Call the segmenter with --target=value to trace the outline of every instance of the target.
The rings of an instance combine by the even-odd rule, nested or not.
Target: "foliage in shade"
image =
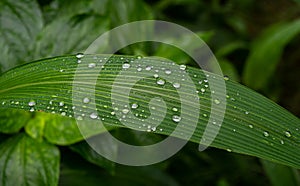
[[[57,184],[59,175],[59,151],[57,147],[47,142],[39,142],[33,139],[25,134],[18,134],[3,142],[0,146],[0,175],[1,185],[5,186],[16,185],[50,185],[52,186]]]

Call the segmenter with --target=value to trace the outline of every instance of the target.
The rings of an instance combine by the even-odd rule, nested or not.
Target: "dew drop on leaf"
[[[173,87],[177,89],[180,88],[181,85],[179,83],[175,83],[174,82]]]
[[[126,108],[122,110],[123,115],[124,114],[127,114],[129,111],[130,110]]]
[[[232,150],[228,148],[227,150],[226,148],[227,152],[232,152]]]
[[[220,100],[216,99],[215,98],[214,103],[218,105],[219,103],[220,105]]]
[[[90,99],[86,97],[83,99],[83,103],[89,103],[90,101]]]
[[[91,113],[90,116],[91,119],[97,119],[98,115],[95,113]]]
[[[83,120],[82,116],[78,116],[76,119],[81,121],[82,120]]]
[[[291,133],[288,131],[286,131],[285,134],[286,137],[290,138],[291,137]]]
[[[31,107],[36,105],[35,101],[31,100],[28,104],[30,107],[31,105]]]
[[[84,54],[82,53],[77,53],[76,56],[77,59],[80,59],[84,57]]]
[[[173,106],[172,111],[177,112],[178,110],[175,106],[174,108]]]
[[[167,69],[166,68],[165,73],[168,75],[172,73],[171,70]]]
[[[270,134],[266,131],[264,131],[263,134],[263,136],[268,137],[269,135]]]
[[[133,103],[131,107],[133,109],[134,109],[138,108],[138,104],[134,103]]]
[[[160,78],[157,82],[158,85],[164,85],[165,83],[165,81],[161,79]]]
[[[153,68],[151,66],[146,66],[145,70],[149,71]]]
[[[179,69],[180,67],[180,70],[185,70],[186,69],[186,65],[180,65]]]
[[[181,121],[181,117],[176,115],[173,115],[172,118],[173,121],[176,122],[180,122]]]
[[[124,63],[122,66],[123,69],[126,69],[130,68],[130,64],[128,63]]]
[[[95,63],[89,63],[88,66],[89,68],[93,68],[97,66],[96,65]]]

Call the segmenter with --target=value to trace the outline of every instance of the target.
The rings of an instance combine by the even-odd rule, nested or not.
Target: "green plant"
[[[1,32],[0,45],[2,73],[0,77],[0,139],[0,185],[55,185],[59,184],[78,185],[116,184],[139,185],[165,184],[174,185],[183,183],[183,179],[174,177],[183,175],[187,176],[190,183],[201,178],[204,185],[212,182],[216,173],[220,174],[216,185],[238,184],[237,179],[243,179],[244,183],[267,184],[266,180],[262,179],[256,182],[251,180],[257,173],[252,175],[246,170],[262,170],[255,158],[241,156],[236,153],[254,156],[289,166],[286,167],[261,160],[273,186],[280,183],[299,185],[299,174],[296,169],[300,167],[299,131],[300,119],[268,99],[231,79],[240,80],[237,70],[230,60],[230,55],[239,50],[249,49],[251,54],[247,61],[243,76],[247,85],[260,90],[266,86],[268,80],[256,85],[255,77],[259,52],[266,54],[259,60],[272,59],[272,65],[268,64],[270,73],[260,73],[260,76],[270,77],[276,67],[283,48],[298,32],[298,21],[293,22],[270,28],[250,47],[246,41],[230,41],[225,45],[212,42],[224,73],[233,75],[225,79],[227,91],[226,96],[227,108],[220,132],[211,145],[229,152],[212,149],[199,154],[197,145],[199,143],[209,117],[211,104],[223,104],[218,100],[211,100],[212,90],[219,97],[219,91],[205,86],[206,75],[220,79],[224,78],[213,73],[205,72],[196,68],[188,57],[177,49],[164,46],[157,47],[143,43],[127,47],[112,57],[102,70],[97,80],[95,100],[99,115],[105,125],[116,137],[129,143],[141,145],[156,143],[171,133],[176,124],[172,117],[177,112],[171,109],[175,107],[180,110],[180,101],[175,87],[168,83],[163,86],[157,85],[157,79],[150,77],[138,82],[133,88],[130,97],[130,103],[138,103],[137,114],[143,110],[142,115],[147,118],[150,114],[149,101],[157,95],[166,101],[168,108],[166,116],[160,126],[153,128],[136,123],[132,126],[137,131],[126,129],[112,113],[114,110],[109,96],[115,79],[123,64],[140,54],[167,57],[180,64],[187,64],[186,70],[196,86],[200,100],[200,114],[190,110],[189,120],[199,115],[198,125],[187,147],[169,160],[153,166],[132,168],[118,165],[105,159],[92,150],[85,141],[75,121],[72,106],[80,107],[80,105],[72,105],[72,101],[82,103],[82,98],[73,99],[72,94],[85,92],[86,90],[74,90],[72,86],[76,69],[83,79],[90,78],[95,70],[87,66],[77,69],[78,59],[74,54],[82,51],[100,34],[118,25],[136,20],[155,18],[147,3],[140,1],[77,1],[71,4],[58,0],[42,5],[33,0],[26,2],[21,0],[17,1],[5,0],[0,3]],[[92,107],[88,104],[82,109],[87,109],[86,117],[81,118],[86,122],[82,127],[86,137],[101,136],[104,131],[97,128],[93,117],[89,111]],[[243,38],[247,33],[242,25],[246,24],[235,14],[232,19],[224,21],[233,27],[236,33]],[[151,62],[163,62],[156,68],[168,68],[169,63],[158,58],[147,57],[139,59],[142,66]],[[225,14],[232,9],[229,5],[222,9],[218,1],[214,1],[210,14]],[[84,64],[97,63],[107,55],[86,55],[81,59]],[[219,38],[218,30],[197,33],[207,42],[211,41],[215,34]],[[156,4],[158,17],[163,16],[164,8],[172,2],[164,1]],[[219,173],[228,171],[233,167],[248,175],[248,179],[239,177],[235,171],[228,175]],[[183,138],[191,126],[188,124],[174,137]],[[194,5],[195,1],[182,2],[178,0],[177,4],[185,6]],[[193,42],[185,38],[179,38],[177,42],[188,41],[187,45],[192,46]],[[188,170],[180,172],[172,172],[181,165]],[[278,44],[277,50],[268,53],[268,48]],[[233,5],[249,7],[251,3]],[[277,175],[283,172],[282,178],[276,181]],[[91,163],[81,163],[82,157]],[[285,39],[280,36],[277,32],[284,33]],[[173,74],[179,74],[181,69],[177,69]],[[159,109],[160,104],[151,105]],[[263,89],[264,93],[268,93],[268,89]],[[214,121],[217,126],[221,121]],[[200,7],[206,3],[196,4]],[[151,132],[138,132],[147,130]],[[23,63],[23,65],[11,68]],[[272,39],[277,36],[278,40]],[[76,156],[75,152],[81,156]]]

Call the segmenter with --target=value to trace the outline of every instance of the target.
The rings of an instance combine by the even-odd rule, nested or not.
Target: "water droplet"
[[[32,112],[36,110],[32,107],[31,109],[30,107],[30,112]]]
[[[171,109],[175,112],[177,112],[179,110],[175,107],[174,107]]]
[[[90,99],[86,97],[84,98],[83,99],[83,103],[87,103],[86,104],[90,102]]]
[[[35,100],[34,102],[33,100],[29,102],[28,105],[31,106],[31,107],[36,105]]]
[[[136,58],[138,59],[142,59],[144,57],[140,55],[137,55]]]
[[[137,71],[141,72],[139,71],[142,71],[142,69],[143,68],[139,67],[138,66]]]
[[[146,66],[145,70],[149,71],[153,68],[151,66]]]
[[[63,116],[66,116],[66,112],[61,112],[62,117]]]
[[[250,123],[249,128],[253,128],[253,124],[252,126]]]
[[[173,87],[178,89],[178,87],[179,89],[181,85],[179,83],[175,83],[174,82]]]
[[[290,138],[291,137],[291,133],[288,131],[286,131],[285,134],[286,137]]]
[[[138,104],[134,103],[133,103],[131,107],[133,109],[134,109],[138,108]]]
[[[224,75],[224,80],[227,81],[229,80],[229,77],[226,75]]]
[[[264,131],[263,134],[263,136],[268,137],[269,135],[270,134],[266,131]]]
[[[245,111],[245,114],[248,115],[250,113],[247,111]]]
[[[130,64],[128,63],[124,63],[122,66],[123,69],[126,69],[130,68]]]
[[[60,103],[59,101],[59,106],[64,106],[64,102],[62,100]]]
[[[115,111],[114,113],[112,110],[111,115],[115,115]]]
[[[165,81],[163,79],[159,79],[157,82],[158,85],[164,85],[165,83]]]
[[[89,68],[93,68],[97,66],[96,65],[95,63],[89,63],[88,66]]]
[[[180,67],[178,67],[182,70],[185,70],[186,69],[186,65],[180,65]]]
[[[199,90],[203,93],[206,91],[204,90],[206,89],[202,88]]]
[[[220,100],[216,99],[215,98],[214,103],[218,105],[219,103],[220,105]]]
[[[172,119],[174,122],[180,122],[181,118],[180,116],[174,115],[173,114]]]
[[[84,57],[84,54],[82,53],[77,53],[76,55],[76,59],[77,57],[79,59]]]
[[[127,114],[129,111],[130,110],[126,108],[122,110],[122,113]]]
[[[97,119],[98,117],[99,116],[95,113],[91,113],[90,116],[91,119]]]
[[[83,120],[82,116],[79,116],[75,119],[79,120]]]
[[[281,139],[280,142],[283,146],[284,142],[283,139],[282,141]]]
[[[154,76],[153,74],[154,78],[158,78],[159,77],[158,74],[154,74]]]
[[[232,152],[232,150],[228,148],[229,149],[225,149],[229,152]]]
[[[165,73],[168,75],[172,73],[171,70],[167,69],[166,68]]]

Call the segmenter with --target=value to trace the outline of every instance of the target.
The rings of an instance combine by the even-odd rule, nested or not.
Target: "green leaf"
[[[250,55],[247,60],[243,75],[243,80],[246,85],[252,88],[257,90],[262,89],[267,85],[275,71],[278,64],[282,55],[284,47],[296,36],[300,33],[300,19],[292,22],[288,23],[277,24],[272,26],[264,31],[261,36],[257,38],[254,42],[251,50]]]
[[[91,148],[87,142],[83,141],[81,142],[80,142],[70,146],[70,149],[79,154],[85,159],[90,162],[106,169],[112,174],[115,172],[115,163],[109,160],[98,154],[95,150]],[[115,148],[116,150],[118,149],[116,148]]]
[[[265,171],[269,178],[271,183],[272,183],[272,186],[280,186],[284,185],[295,186],[299,186],[300,184],[300,179],[299,172],[295,169],[285,166],[273,163],[265,160],[261,160],[262,163]]]
[[[86,185],[90,186],[107,185],[121,185],[125,186],[140,185],[170,185],[174,186],[179,185],[176,181],[165,172],[158,168],[153,166],[139,167],[121,166],[117,166],[116,169],[115,174],[110,174],[102,169],[96,166],[87,163],[72,153],[65,152],[62,154],[61,171],[59,182],[59,185],[66,185],[79,186]]]
[[[2,186],[19,185],[57,185],[58,181],[59,171],[59,150],[53,145],[49,144],[45,142],[38,142],[24,134],[19,134],[12,137],[0,144],[0,178]]]
[[[2,0],[0,3],[0,57],[1,55],[0,68],[2,65],[2,71],[7,70],[15,66],[19,63],[28,60],[33,60],[28,54],[31,52],[33,45],[37,35],[43,27],[43,21],[40,9],[36,1],[34,0]]]
[[[29,120],[25,126],[25,130],[27,134],[31,137],[40,141],[42,141],[44,134],[45,122],[45,118],[46,114],[42,113],[37,113],[39,114],[35,114],[33,118]]]
[[[124,24],[135,21],[153,19],[153,16],[151,11],[149,7],[143,1],[135,0],[128,1],[116,0],[110,0],[108,5],[107,14],[110,15],[111,25],[112,28]]]
[[[75,117],[85,122],[87,126],[83,131],[93,126],[92,121],[102,121],[105,126],[120,127],[125,127],[117,117],[115,113],[122,114],[123,110],[116,111],[111,102],[112,89],[118,74],[123,68],[123,64],[138,58],[138,62],[144,69],[147,65],[155,63],[158,69],[170,68],[173,63],[156,58],[139,58],[127,56],[113,56],[103,67],[101,63],[109,56],[103,55],[86,55],[78,65],[78,59],[74,56],[59,57],[37,61],[14,69],[0,76],[0,104],[1,108],[11,108],[29,110],[36,110],[55,113],[53,119],[62,114],[67,116]],[[289,112],[263,96],[241,85],[230,80],[226,80],[226,111],[224,121],[216,120],[214,124],[219,125],[222,121],[222,126],[211,146],[234,152],[255,156],[300,169],[300,135],[298,131],[300,127],[300,120]],[[142,118],[150,117],[152,106],[159,110],[162,104],[151,101],[149,109],[149,102],[154,97],[160,97],[165,101],[167,108],[166,114],[157,128],[145,126],[138,122],[129,124],[132,129],[168,135],[176,128],[177,123],[173,121],[174,112],[173,107],[177,107],[180,116],[180,100],[176,89],[167,81],[164,86],[157,84],[157,80],[153,75],[140,80],[132,87],[129,98],[130,104],[137,102],[139,107],[130,111]],[[199,143],[209,118],[212,104],[219,104],[219,100],[211,100],[212,91],[218,98],[220,94],[220,79],[218,75],[206,72],[206,76],[201,70],[190,67],[187,67],[186,71],[199,92],[196,92],[201,100],[200,113],[196,112],[193,107],[196,103],[190,103],[187,119],[191,121],[198,119],[198,125],[190,140],[194,142]],[[91,103],[85,103],[84,98],[77,95],[89,95],[90,90],[88,82],[92,77],[98,77],[95,86],[95,97],[89,97],[91,101],[95,99],[96,112]],[[183,138],[193,127],[188,121],[183,128],[179,128],[179,134],[172,134],[176,137]],[[49,123],[48,127],[52,126],[51,134],[55,136],[55,131],[66,130],[64,123],[53,124]],[[210,87],[205,82],[207,76],[212,77],[211,81],[217,84],[217,87]],[[171,73],[181,77],[181,71],[179,67]],[[132,65],[134,73],[130,75],[133,79],[137,74],[136,67]],[[183,96],[184,100],[192,96],[193,91]],[[80,110],[74,115],[73,106]],[[74,81],[75,69],[77,76],[80,80]],[[65,138],[69,138],[72,134],[65,133]],[[96,69],[101,67],[99,77]],[[117,83],[119,88],[127,85]],[[79,84],[85,87],[71,87]],[[18,105],[10,103],[18,100]],[[216,114],[220,114],[221,110],[215,110]],[[28,104],[34,99],[35,104]],[[123,95],[121,91],[115,95]],[[52,99],[52,105],[48,104]],[[133,121],[130,117],[127,121]],[[154,70],[149,70],[155,74]],[[225,101],[220,99],[221,103]]]
[[[168,40],[168,43],[172,44],[173,46],[170,46],[165,44],[160,45],[155,52],[155,56],[165,57],[163,58],[169,59],[180,64],[187,64],[192,61],[191,60],[189,56],[181,50],[175,47],[174,46],[179,46],[183,46],[191,51],[199,52],[200,51],[195,51],[199,46],[198,44],[194,42],[194,35],[186,35],[179,38],[173,39],[175,38]],[[198,37],[199,37],[204,41],[209,41],[213,34],[213,32],[212,31],[209,31],[205,32],[198,32],[196,33]]]
[[[0,119],[1,117],[0,124],[0,132],[9,134],[18,132],[21,128],[25,126],[26,122],[27,123],[31,116],[31,114],[27,112],[22,110],[8,109],[6,110],[0,109]],[[23,119],[18,120],[12,119],[17,116],[21,118]]]
[[[44,57],[52,57],[52,56],[69,54],[84,51],[89,45],[93,41],[107,30],[109,25],[109,20],[103,16],[88,14],[78,14],[80,15],[75,15],[71,18],[67,16],[58,18],[53,22],[45,27],[40,34],[36,43],[34,56],[37,59]]]
[[[101,128],[99,129],[94,121],[90,121],[83,124],[78,123],[72,118],[56,115],[47,114],[46,116],[44,115],[45,124],[44,135],[46,139],[50,142],[54,144],[63,145],[67,145],[75,143],[80,141],[84,139],[84,138],[81,132],[78,127],[79,125],[81,130],[84,130],[87,136],[85,137],[87,137],[104,132],[105,131]],[[108,130],[112,129],[111,125],[108,129]]]

